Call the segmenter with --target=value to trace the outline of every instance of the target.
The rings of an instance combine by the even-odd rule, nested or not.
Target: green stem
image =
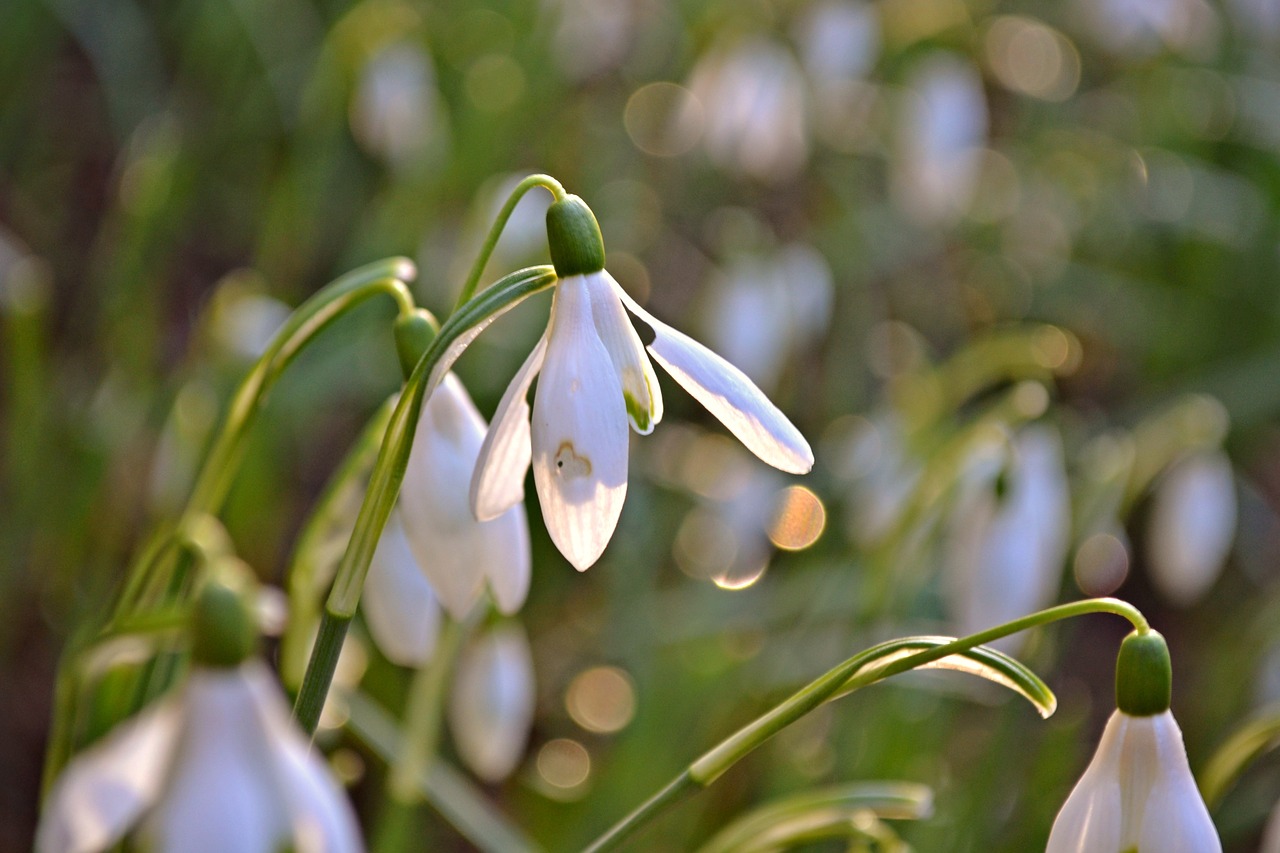
[[[495,219],[465,282],[455,305],[455,311],[473,297],[486,265],[506,224],[519,201],[530,189],[540,186],[548,190],[557,201],[565,197],[565,192],[562,186],[556,179],[544,174],[534,174],[525,178],[514,188]]]
[[[394,506],[405,471],[420,410],[438,365],[447,368],[462,346],[496,316],[527,297],[551,286],[556,279],[553,269],[540,265],[510,274],[471,300],[448,319],[414,368],[391,415],[348,546],[338,566],[321,625],[321,637],[317,639],[295,706],[295,716],[306,731],[313,732],[332,679],[334,666],[349,623],[355,613],[369,565],[387,519]]]
[[[1059,605],[897,660],[866,674],[858,674],[869,658],[865,651],[852,657],[809,684],[717,745],[691,764],[657,794],[621,820],[585,849],[590,853],[610,849],[672,803],[699,788],[705,788],[737,762],[777,733],[839,693],[843,694],[883,679],[944,658],[1023,630],[1090,613],[1112,613],[1127,618],[1141,635],[1150,632],[1150,626],[1139,610],[1126,602],[1111,598],[1099,598]]]

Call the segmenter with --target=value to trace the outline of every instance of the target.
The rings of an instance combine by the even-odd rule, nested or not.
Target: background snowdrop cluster
[[[1280,390],[1276,210],[1280,208],[1280,16],[1267,0],[1079,0],[984,4],[959,0],[696,0],[316,1],[214,4],[18,0],[0,6],[0,552],[0,806],[0,851],[31,849],[60,651],[110,605],[147,531],[180,509],[233,389],[288,311],[336,274],[392,253],[418,262],[417,301],[446,316],[496,210],[525,173],[548,171],[591,204],[605,233],[608,271],[640,306],[723,355],[757,381],[811,442],[817,464],[803,480],[763,466],[666,376],[664,423],[628,446],[627,496],[611,540],[589,574],[574,573],[548,536],[531,482],[505,533],[439,553],[424,518],[468,524],[466,502],[443,507],[424,482],[469,482],[475,453],[507,385],[546,328],[550,296],[534,297],[493,324],[468,350],[434,404],[452,401],[450,448],[417,454],[375,559],[317,743],[365,827],[375,822],[387,770],[370,707],[400,714],[415,669],[433,658],[446,619],[491,596],[505,617],[479,626],[460,653],[441,753],[451,770],[547,850],[579,847],[739,723],[851,652],[892,635],[965,631],[1050,602],[1114,593],[1136,602],[1169,639],[1177,674],[1173,707],[1197,774],[1236,728],[1280,699]],[[816,786],[893,779],[932,787],[932,817],[886,824],[918,850],[1040,850],[1110,715],[1116,626],[1090,621],[1016,638],[1015,649],[1059,692],[1060,710],[1049,722],[947,679],[914,679],[819,711],[740,764],[722,787],[668,814],[641,839],[651,849],[686,849],[752,806]],[[401,382],[386,306],[370,302],[324,335],[273,389],[222,515],[238,555],[299,602],[264,657],[296,691],[327,586],[350,533],[372,458],[348,478],[339,463]],[[1229,852],[1277,846],[1278,758],[1264,753],[1210,809]],[[483,279],[546,260],[545,197],[533,192],[519,204]],[[93,662],[104,697],[147,650],[121,647]],[[466,849],[465,833],[427,808],[421,837],[439,850]],[[99,742],[112,716],[92,708],[75,721],[79,745]],[[449,557],[474,570],[440,572]]]

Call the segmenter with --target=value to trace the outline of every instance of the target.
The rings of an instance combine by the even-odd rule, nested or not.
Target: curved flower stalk
[[[459,755],[478,777],[488,782],[500,781],[510,775],[520,761],[527,743],[535,709],[535,688],[532,656],[526,635],[516,622],[498,626],[475,639],[462,653],[448,707],[448,720]]]
[[[1171,671],[1167,647],[1159,633],[1132,634],[1123,642],[1117,664],[1117,709],[1109,719],[1096,754],[1056,818],[1045,853],[1127,853],[1134,850],[1167,853],[1221,853],[1221,843],[1190,770],[1180,730],[1169,709]]]
[[[1161,477],[1154,496],[1147,538],[1152,582],[1161,593],[1177,604],[1187,606],[1199,600],[1218,578],[1230,549],[1236,525],[1237,505],[1234,478],[1230,462],[1221,450],[1206,450],[1194,453],[1177,462]]]
[[[961,503],[952,519],[950,558],[949,602],[960,633],[965,634],[1000,623],[1050,604],[1056,593],[1068,544],[1070,521],[1069,495],[1060,439],[1049,427],[1038,426],[1025,429],[1011,440],[1009,461],[1004,473],[1004,495],[997,497],[994,477],[983,478]],[[1008,650],[1014,645],[1007,641],[998,647]]]
[[[252,622],[242,603],[224,586],[204,592],[197,608],[193,672],[177,694],[162,700],[119,727],[69,764],[52,789],[36,838],[37,853],[90,853],[110,848],[132,831],[147,848],[167,853],[196,853],[233,850],[248,853],[272,853],[282,848],[329,853],[362,850],[362,844],[352,809],[325,765],[290,719],[288,706],[264,664],[247,658],[253,646]]]
[[[558,279],[548,328],[505,392],[482,447],[471,486],[471,504],[477,519],[488,520],[506,512],[522,498],[525,473],[531,464],[548,531],[560,551],[581,572],[596,562],[613,534],[627,492],[627,421],[637,433],[647,434],[662,417],[662,398],[647,352],[762,460],[788,473],[805,473],[813,466],[813,453],[802,435],[742,372],[693,340],[649,315],[604,269],[604,247],[593,213],[577,196],[567,196],[547,210],[548,236]],[[542,374],[531,417],[525,397],[538,372]],[[628,313],[644,326],[647,345],[634,328]]]
[[[499,611],[507,616],[521,609],[529,589],[531,565],[530,544],[526,518],[519,500],[489,519],[478,521],[469,506],[468,487],[488,427],[460,381],[451,373],[446,375],[423,405],[400,494],[398,510],[409,549],[442,604],[456,621],[464,620],[488,588]]]

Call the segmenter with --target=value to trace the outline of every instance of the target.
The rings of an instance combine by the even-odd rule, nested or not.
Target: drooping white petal
[[[395,511],[389,517],[370,564],[361,599],[367,625],[374,640],[387,659],[401,666],[418,667],[430,659],[439,629],[439,606],[430,585],[413,555],[406,537],[399,512]]]
[[[481,522],[496,518],[523,500],[525,475],[530,465],[532,453],[530,439],[530,410],[526,398],[533,379],[541,369],[546,353],[547,341],[544,335],[519,369],[504,393],[480,450],[470,486],[470,502],[474,516]]]
[[[642,343],[623,306],[613,291],[621,288],[608,272],[603,271],[583,276],[591,297],[592,312],[598,334],[608,353],[620,379],[627,412],[633,428],[639,434],[647,435],[662,418],[663,408],[661,393],[657,378]]]
[[[1120,853],[1123,817],[1120,778],[1121,749],[1128,717],[1117,712],[1108,721],[1094,758],[1072,791],[1055,820],[1045,853],[1100,853],[1104,851]]]
[[[181,711],[177,698],[164,700],[117,727],[100,742],[74,759],[65,769],[52,790],[40,821],[35,846],[37,853],[89,853],[109,848],[127,832],[158,796],[164,784],[181,722]]]
[[[509,775],[518,763],[525,749],[533,717],[535,693],[532,656],[523,629],[513,622],[500,626],[476,639],[464,652],[459,661],[455,685],[450,694],[448,721],[460,756],[479,777],[490,782],[499,781]]]
[[[299,853],[359,853],[363,848],[357,821],[347,797],[331,775],[324,761],[293,723],[289,709],[267,671],[257,663],[243,667],[260,723],[272,747],[271,756],[275,771],[274,781],[284,793],[290,822],[292,847]]]
[[[401,518],[411,551],[439,600],[456,619],[463,619],[481,596],[486,578],[476,557],[483,530],[470,511],[467,488],[485,432],[485,423],[457,378],[450,373],[423,406],[400,495]]]
[[[1152,581],[1159,591],[1179,605],[1190,605],[1204,595],[1217,579],[1230,549],[1236,526],[1237,506],[1234,478],[1230,462],[1220,450],[1197,453],[1178,462],[1162,477],[1155,493],[1147,538]]]
[[[1136,843],[1139,850],[1156,850],[1171,853],[1221,853],[1221,842],[1190,770],[1180,729],[1169,710],[1161,714],[1136,720],[1150,725],[1153,751],[1158,772],[1146,793],[1146,800]]]
[[[686,335],[659,321],[642,308],[613,281],[615,291],[630,311],[652,328],[655,338],[648,346],[649,351],[680,385],[714,415],[749,449],[765,462],[788,473],[803,474],[812,468],[814,458],[810,446],[793,424],[741,371]]]
[[[600,557],[616,526],[626,494],[628,437],[627,420],[620,383],[609,356],[596,331],[589,294],[581,275],[559,281],[552,312],[545,362],[532,413],[533,471],[548,532],[560,551],[580,571],[587,569]]]
[[[252,689],[241,669],[193,671],[183,693],[184,721],[166,786],[142,830],[142,837],[160,853],[214,853],[231,850],[247,853],[274,853],[293,838],[284,792],[277,783],[271,756],[273,745],[259,721]]]
[[[531,578],[531,551],[527,520],[523,504],[513,507],[497,518],[483,524],[484,532],[479,542],[478,562],[481,566],[498,611],[505,615],[512,615],[521,608],[527,596]]]

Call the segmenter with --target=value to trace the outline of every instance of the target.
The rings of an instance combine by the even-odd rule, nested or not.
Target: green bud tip
[[[192,658],[196,663],[209,667],[235,667],[255,652],[258,634],[253,614],[239,593],[220,583],[212,581],[204,586],[195,602],[192,623]]]
[[[605,269],[605,250],[599,226],[593,212],[580,197],[570,194],[555,202],[547,209],[546,220],[549,248],[556,275],[562,278],[574,275],[593,273]]]
[[[1116,700],[1118,709],[1131,716],[1150,716],[1162,713],[1170,708],[1172,678],[1171,661],[1167,645],[1162,635],[1155,631],[1130,633],[1122,643],[1116,664]]]
[[[429,312],[419,307],[411,313],[399,316],[394,323],[393,330],[397,352],[404,376],[408,377],[435,337],[438,328],[435,320]]]

